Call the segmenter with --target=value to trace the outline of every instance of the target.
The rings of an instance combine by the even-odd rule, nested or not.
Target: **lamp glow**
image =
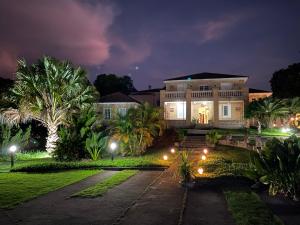
[[[163,158],[164,160],[168,160],[168,156],[166,155],[164,155]]]
[[[114,142],[113,141],[110,145],[110,149],[113,151],[117,148],[117,144]]]
[[[204,154],[207,154],[208,152],[209,151],[205,148],[203,151]]]
[[[170,150],[173,155],[175,153],[175,149],[174,148],[170,148],[172,149]]]
[[[202,175],[204,171],[203,168],[199,168],[198,171],[198,173]]]
[[[9,147],[9,152],[13,153],[16,152],[17,148],[17,146],[15,145],[13,145]]]
[[[290,132],[292,130],[289,128],[283,128],[280,130],[284,133]]]
[[[206,156],[204,155],[202,155],[201,158],[202,160],[206,160]]]

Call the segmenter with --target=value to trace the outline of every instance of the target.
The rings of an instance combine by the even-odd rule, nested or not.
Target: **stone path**
[[[132,177],[120,185],[108,191],[104,196],[92,199],[80,198],[68,198],[74,193],[98,182],[116,173],[118,171],[107,171],[89,178],[80,182],[50,193],[28,202],[21,205],[12,210],[0,210],[0,224],[7,225],[87,225],[165,225],[228,225],[234,224],[231,216],[227,209],[226,203],[222,192],[217,189],[201,189],[188,191],[180,186],[178,177],[174,176],[174,174],[178,168],[178,162],[175,162],[170,168],[164,171],[143,171]],[[197,157],[196,153],[193,157]]]
[[[81,225],[112,224],[123,212],[125,208],[130,206],[132,203],[144,190],[162,171],[153,171],[141,172],[123,183],[117,187],[110,190],[102,197],[89,199],[83,198],[69,198],[73,193],[102,180],[106,177],[110,176],[117,171],[104,171],[104,172],[80,182],[50,193],[21,205],[12,210],[4,211],[0,211],[0,224],[7,225],[15,224],[30,225]]]
[[[179,218],[182,206],[182,201],[184,190],[180,186],[178,178],[174,176],[174,173],[177,168],[176,164],[174,164],[160,176],[156,182],[149,189],[129,210],[121,220],[115,224],[130,225],[157,225],[161,224],[166,225],[177,225]]]
[[[235,224],[232,217],[227,209],[227,204],[223,194],[220,190],[210,188],[208,189],[189,190],[188,193],[187,203],[183,219],[183,224],[186,225],[233,225]]]
[[[278,197],[271,197],[267,194],[265,193],[260,195],[261,199],[266,202],[267,205],[274,213],[276,215],[283,221],[285,225],[299,225],[300,223],[299,219],[300,211],[300,203],[291,201]]]

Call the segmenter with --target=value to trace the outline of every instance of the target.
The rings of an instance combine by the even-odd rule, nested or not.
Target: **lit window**
[[[111,112],[111,108],[104,108],[104,119],[108,120],[111,119],[111,115],[112,117],[111,113],[112,114]]]
[[[229,114],[228,109],[228,105],[224,105],[223,108],[223,115],[224,117],[228,117]]]
[[[222,103],[221,105],[220,103],[219,112],[219,116],[222,120],[222,118],[225,119],[230,119],[231,117],[231,104],[229,103]]]
[[[125,116],[127,112],[127,109],[125,108],[120,108],[119,107],[118,112],[121,116]]]

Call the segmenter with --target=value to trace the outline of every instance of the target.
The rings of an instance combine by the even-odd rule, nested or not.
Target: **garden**
[[[104,190],[130,178],[137,173],[137,169],[142,170],[152,169],[161,170],[169,166],[172,160],[172,155],[165,161],[163,155],[167,146],[171,144],[173,135],[165,131],[160,109],[153,107],[146,103],[131,109],[124,115],[119,115],[107,124],[102,123],[102,118],[96,111],[94,103],[98,96],[97,92],[87,79],[85,71],[80,68],[75,68],[68,61],[60,61],[50,57],[42,57],[37,64],[29,65],[23,60],[19,61],[16,76],[16,80],[13,86],[6,95],[2,96],[0,118],[1,122],[0,133],[0,179],[1,187],[0,208],[10,208],[22,202],[79,181],[96,174],[102,173],[103,169],[123,170],[91,191],[83,191],[81,195],[86,195],[90,192],[99,194]],[[168,141],[161,142],[160,139]]]
[[[99,177],[98,181],[71,194],[69,198],[96,198],[102,196],[111,189],[138,175],[143,170],[163,170],[174,164],[179,170],[174,172],[181,177],[181,186],[190,188],[219,187],[224,195],[227,205],[237,224],[244,225],[259,224],[257,225],[283,224],[260,197],[266,194],[297,202],[299,197],[300,169],[300,140],[296,135],[299,124],[297,114],[300,110],[300,98],[280,100],[268,98],[251,102],[245,115],[256,122],[258,126],[235,130],[217,129],[210,130],[206,136],[207,147],[198,151],[188,151],[176,148],[173,142],[181,142],[185,137],[185,130],[166,130],[161,110],[146,103],[142,104],[135,108],[130,108],[125,115],[119,114],[107,123],[103,123],[103,118],[97,113],[94,103],[98,97],[97,92],[87,79],[85,72],[66,61],[60,61],[50,57],[44,57],[35,64],[29,65],[23,60],[19,61],[15,82],[7,95],[2,96],[0,116],[0,208],[14,208],[19,204],[48,193],[93,177]],[[274,128],[274,120],[282,120],[283,127]],[[234,136],[244,142],[244,146],[240,146]],[[260,144],[262,138],[266,139]]]

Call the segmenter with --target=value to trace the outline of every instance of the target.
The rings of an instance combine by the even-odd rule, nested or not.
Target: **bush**
[[[300,169],[300,139],[295,136],[293,136],[283,141],[279,141],[281,140],[275,138],[267,142],[265,148],[261,151],[257,153],[252,154],[251,160],[253,167],[253,175],[257,175],[260,181],[265,184],[269,186],[269,195],[276,195],[277,193],[281,193],[294,199],[295,201],[297,198],[297,194],[299,181]]]
[[[184,152],[180,152],[180,158],[179,173],[182,179],[182,183],[186,183],[189,182],[192,178],[192,166],[190,162],[189,161],[189,156],[187,151],[182,151]]]
[[[218,143],[218,140],[223,136],[221,135],[215,130],[212,130],[208,132],[205,137],[206,137],[206,142],[211,145],[214,146]]]
[[[78,115],[74,115],[72,119],[71,124],[67,127],[60,127],[58,134],[60,138],[57,144],[57,147],[54,153],[54,157],[58,160],[63,161],[68,161],[77,160],[86,157],[85,144],[87,138],[91,136],[93,129],[96,129],[95,124],[97,118],[95,110],[92,106],[89,108],[81,111]]]
[[[95,161],[102,157],[102,155],[105,150],[107,146],[107,139],[108,139],[102,132],[96,133],[93,132],[91,136],[87,138],[85,143],[85,147],[89,154],[91,159]]]
[[[24,148],[29,143],[31,131],[31,127],[29,127],[25,130],[20,129],[22,128],[13,127],[7,126],[9,125],[2,124],[0,128],[0,155],[6,155],[8,154],[7,150],[10,144],[15,144],[18,146],[19,150],[20,148]]]

